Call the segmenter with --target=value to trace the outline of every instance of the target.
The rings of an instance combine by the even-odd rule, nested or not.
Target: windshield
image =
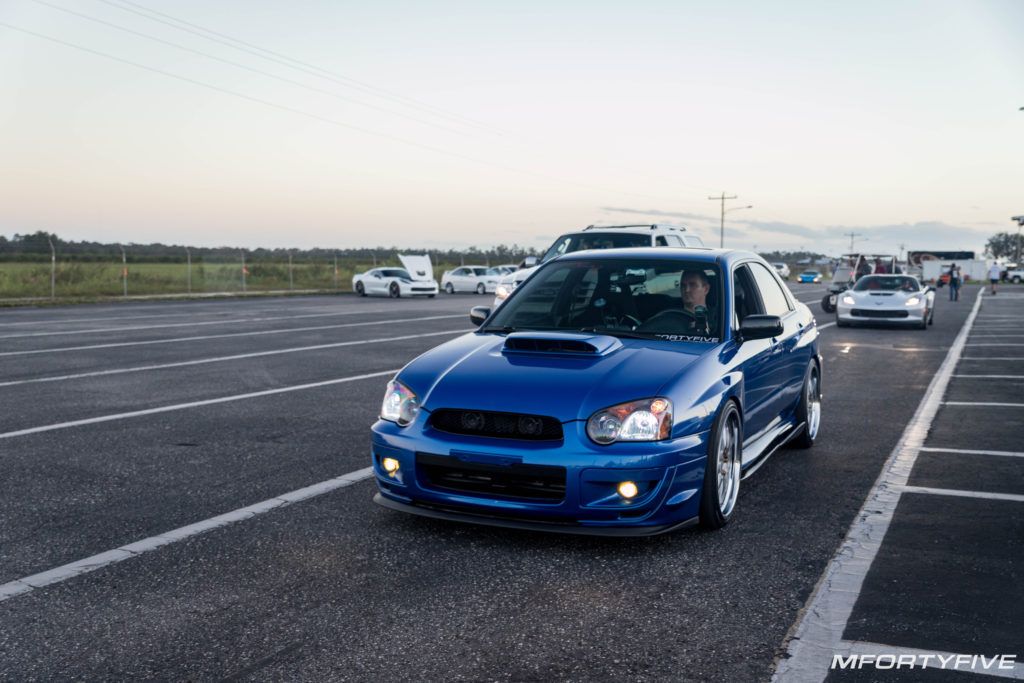
[[[477,267],[471,269],[476,276],[482,276],[487,275],[487,268],[483,267]]]
[[[861,278],[854,287],[854,291],[907,291],[916,292],[920,290],[920,285],[916,278],[910,277],[884,277],[872,275],[868,275]]]
[[[612,233],[588,232],[567,235],[560,238],[552,245],[539,262],[543,263],[566,253],[589,249],[600,249],[638,247],[651,247],[651,239],[649,234],[641,232],[633,233],[618,232]]]
[[[411,279],[410,275],[406,270],[400,269],[384,269],[386,270],[381,270],[381,274],[385,277],[392,277],[406,279]]]
[[[524,283],[497,311],[485,331],[552,330],[568,332],[595,332],[620,336],[689,341],[718,342],[722,327],[722,278],[716,264],[683,259],[593,259],[575,258],[546,265]]]

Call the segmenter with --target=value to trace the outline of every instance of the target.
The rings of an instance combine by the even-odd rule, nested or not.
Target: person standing
[[[949,270],[950,301],[959,301],[960,285],[960,270],[956,264],[952,263]]]
[[[992,295],[997,295],[997,285],[1000,279],[1001,269],[999,265],[994,260],[988,271],[988,277],[990,281],[990,290]]]

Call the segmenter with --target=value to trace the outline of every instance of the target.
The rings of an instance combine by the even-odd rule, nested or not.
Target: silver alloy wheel
[[[739,455],[739,426],[737,416],[734,414],[729,416],[726,424],[722,426],[722,431],[718,446],[717,461],[717,488],[719,507],[722,516],[727,518],[731,513],[737,500],[740,480],[741,461]]]
[[[478,284],[476,288],[476,293],[479,294],[485,294],[486,290],[485,289],[485,285],[482,283],[478,283]]]
[[[455,290],[453,286],[450,282],[445,285],[445,290],[447,294],[453,294]]]
[[[804,398],[807,408],[807,423],[806,427],[807,433],[811,440],[816,438],[820,424],[821,414],[821,399],[819,377],[816,367],[811,370],[810,376],[807,383],[806,394]]]

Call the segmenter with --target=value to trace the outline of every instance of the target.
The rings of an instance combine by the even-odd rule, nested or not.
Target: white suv
[[[493,305],[496,307],[542,263],[567,253],[588,249],[624,248],[633,247],[705,247],[700,237],[686,231],[685,227],[661,224],[645,225],[589,226],[583,230],[567,233],[557,238],[542,257],[538,260],[533,257],[528,258],[517,271],[502,278],[498,284]]]

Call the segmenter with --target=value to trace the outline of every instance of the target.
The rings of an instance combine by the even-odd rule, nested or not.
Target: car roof
[[[644,259],[685,260],[718,263],[728,266],[737,261],[751,259],[764,262],[762,258],[754,253],[740,250],[700,247],[694,247],[683,249],[676,247],[631,247],[625,248],[586,250],[567,253],[549,262],[579,259],[616,259],[629,258]]]

